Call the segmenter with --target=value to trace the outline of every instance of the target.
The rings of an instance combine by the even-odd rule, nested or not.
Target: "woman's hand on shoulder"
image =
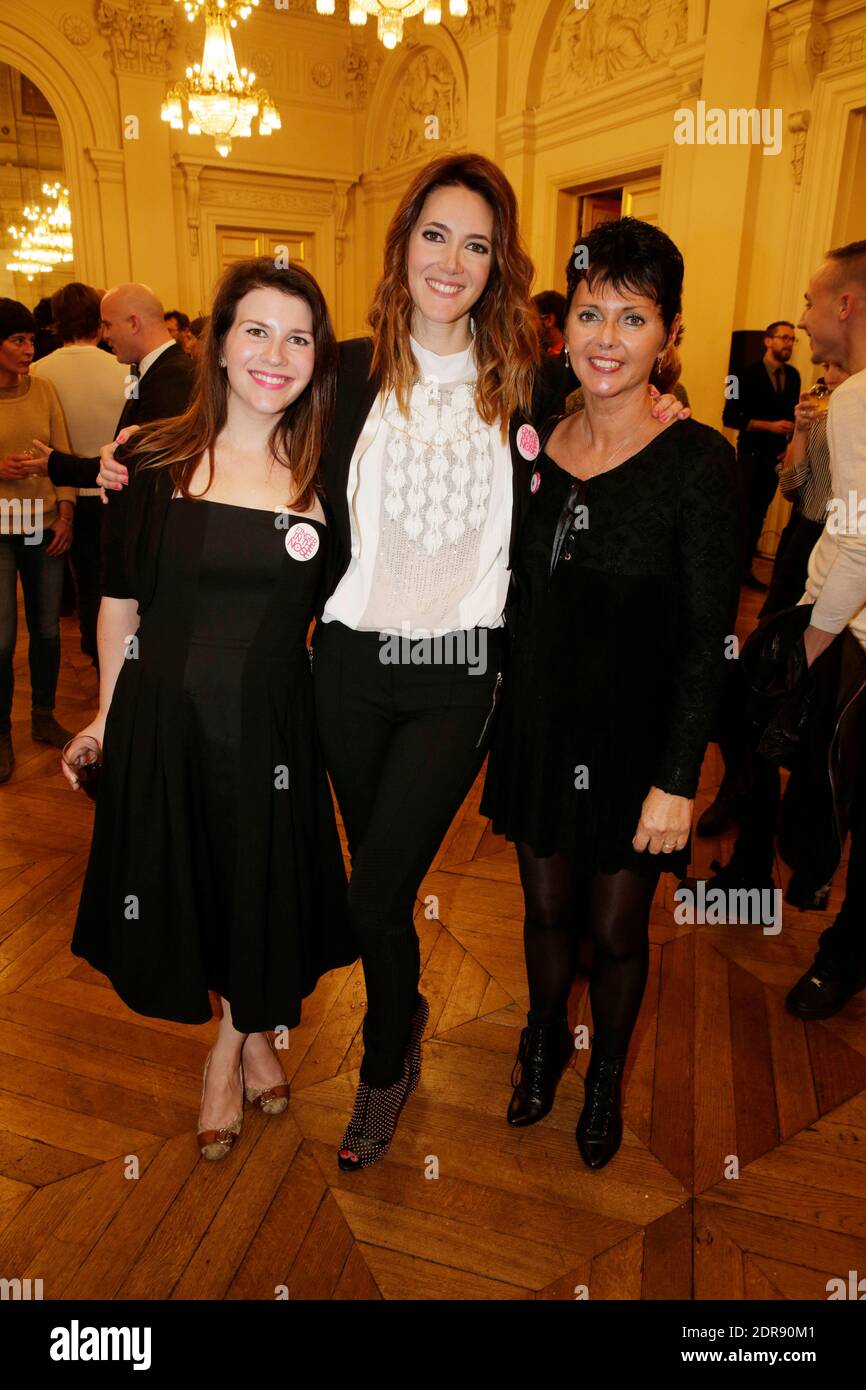
[[[642,807],[638,826],[632,842],[634,849],[638,852],[647,851],[652,854],[681,850],[687,843],[691,826],[693,803],[691,799],[665,792],[656,787],[651,787]]]
[[[661,395],[655,387],[650,386],[650,393],[653,398],[652,415],[661,422],[684,420],[690,417],[691,409],[683,404],[676,396],[670,393]]]

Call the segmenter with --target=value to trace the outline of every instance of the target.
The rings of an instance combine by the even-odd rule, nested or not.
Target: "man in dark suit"
[[[723,414],[724,425],[739,430],[737,453],[739,463],[745,546],[743,582],[755,590],[768,587],[751,572],[752,559],[763,528],[766,512],[775,494],[778,481],[776,464],[786,451],[788,440],[794,429],[794,410],[800,398],[800,373],[789,364],[796,338],[793,324],[786,321],[775,321],[768,326],[764,339],[765,352],[761,360],[747,368],[740,377],[738,398],[726,401]]]
[[[130,377],[125,390],[127,399],[114,434],[129,425],[142,425],[158,419],[180,415],[186,408],[192,391],[195,367],[193,361],[171,335],[165,323],[163,307],[156,295],[145,285],[131,282],[112,289],[102,298],[101,309],[104,335],[119,360],[130,364]],[[36,440],[34,446],[40,462],[55,485],[95,487],[100,462],[99,457],[87,458],[50,449]]]

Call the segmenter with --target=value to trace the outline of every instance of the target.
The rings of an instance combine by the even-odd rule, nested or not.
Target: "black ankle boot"
[[[576,1128],[576,1139],[582,1158],[589,1168],[598,1169],[604,1166],[618,1150],[622,1137],[622,1120],[620,1108],[620,1087],[625,1058],[606,1058],[593,1055],[585,1079],[585,1103]]]
[[[573,1051],[573,1040],[567,1024],[558,1023],[551,1025],[530,1025],[522,1030],[517,1057],[512,1074],[513,1093],[507,1111],[507,1121],[514,1126],[527,1126],[542,1120],[551,1111],[558,1081]]]

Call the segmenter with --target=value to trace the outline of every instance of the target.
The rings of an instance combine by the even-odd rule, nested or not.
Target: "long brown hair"
[[[371,374],[380,373],[385,394],[393,388],[399,409],[406,416],[412,386],[419,378],[410,343],[413,303],[409,292],[407,270],[408,242],[429,194],[441,187],[463,186],[483,197],[493,212],[492,263],[487,285],[471,311],[476,324],[473,344],[477,375],[474,399],[479,416],[489,425],[499,420],[504,436],[510,416],[519,408],[529,413],[534,377],[540,358],[539,336],[530,298],[534,267],[521,241],[516,197],[508,179],[494,163],[479,154],[441,155],[419,171],[395,211],[386,234],[384,272],[376,289],[368,320],[374,333]]]
[[[325,299],[314,277],[301,267],[277,268],[272,258],[262,257],[233,263],[223,274],[216,289],[211,316],[202,337],[196,368],[195,388],[188,407],[182,415],[147,425],[132,436],[126,452],[147,454],[139,468],[168,468],[174,486],[186,498],[191,498],[188,489],[199,458],[207,451],[209,462],[208,491],[213,483],[215,442],[227,420],[228,382],[226,370],[218,365],[224,339],[235,319],[238,302],[251,290],[272,287],[305,301],[311,309],[314,346],[314,371],[310,383],[276,420],[267,442],[276,460],[291,471],[294,494],[286,503],[301,512],[310,510],[321,487],[318,480],[319,459],[333,413],[336,375],[336,339]]]

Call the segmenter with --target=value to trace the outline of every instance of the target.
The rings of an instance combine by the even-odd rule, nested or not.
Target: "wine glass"
[[[97,792],[99,776],[102,764],[102,751],[98,740],[89,735],[77,735],[64,746],[62,753],[63,762],[74,774],[88,798],[95,801]],[[77,745],[72,753],[73,745]]]
[[[811,398],[810,402],[819,414],[823,414],[828,410],[831,391],[821,378],[806,394]]]

